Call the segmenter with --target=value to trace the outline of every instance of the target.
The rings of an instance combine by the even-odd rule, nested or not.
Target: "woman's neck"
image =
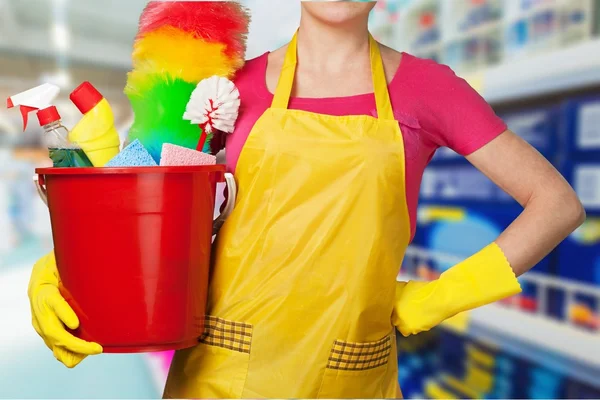
[[[308,15],[303,13],[298,34],[298,49],[299,59],[304,65],[309,65],[313,68],[328,71],[339,70],[340,65],[354,64],[363,60],[365,56],[368,58],[369,40],[367,20],[352,21],[344,25],[328,25]]]

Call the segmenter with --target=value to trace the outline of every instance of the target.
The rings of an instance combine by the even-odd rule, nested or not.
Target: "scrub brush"
[[[202,150],[206,143],[207,135],[212,134],[216,131],[227,133],[232,133],[237,119],[240,106],[240,93],[236,86],[229,79],[221,77],[214,76],[200,82],[194,90],[188,103],[183,118],[199,125],[203,132],[198,145],[197,150]]]

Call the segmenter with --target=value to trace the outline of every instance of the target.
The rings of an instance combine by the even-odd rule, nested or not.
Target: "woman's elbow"
[[[565,223],[568,227],[569,231],[568,233],[570,234],[584,223],[586,219],[586,212],[584,207],[581,201],[578,197],[576,193],[571,189],[564,195],[560,212],[565,220]]]
[[[581,226],[585,221],[587,216],[586,213],[585,209],[581,202],[578,199],[578,217],[576,220],[576,225],[575,229]]]

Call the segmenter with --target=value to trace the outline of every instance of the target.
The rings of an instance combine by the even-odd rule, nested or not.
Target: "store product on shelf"
[[[560,244],[558,248],[558,273],[562,277],[592,285],[600,285],[600,215],[590,215],[585,223]],[[596,296],[587,296],[582,293],[574,298],[570,303],[564,304],[567,300],[564,294],[556,293],[553,297],[553,314],[560,319],[569,319],[577,325],[593,329],[600,330],[600,289]]]
[[[431,377],[427,381],[424,389],[429,398],[475,398],[496,399],[519,398],[541,399],[552,398],[595,398],[586,396],[598,393],[600,388],[594,388],[566,377],[560,366],[554,363],[550,354],[543,366],[523,358],[520,354],[506,351],[503,346],[485,342],[474,337],[445,330],[438,330],[438,347],[439,361]]]
[[[560,17],[559,10],[554,8],[544,8],[534,14],[529,20],[531,39],[530,44],[534,51],[546,50],[545,51],[554,49],[558,47],[560,43],[559,28],[560,30]]]
[[[527,20],[522,19],[509,23],[506,28],[505,35],[504,54],[507,59],[516,58],[525,54],[528,49],[528,46],[530,38],[530,28]]]
[[[561,23],[562,39],[563,44],[568,44],[587,39],[590,37],[593,31],[593,17],[592,13],[594,7],[591,0],[569,0],[563,2],[562,7]]]
[[[96,88],[90,82],[84,82],[70,94],[70,98],[73,103],[84,116],[69,134],[69,140],[81,147],[91,162],[95,167],[102,167],[119,153],[120,147],[120,138],[114,124],[114,116],[111,107],[108,102]]]
[[[600,330],[600,306],[598,298],[580,295],[575,297],[574,301],[569,310],[568,309],[570,319],[575,325],[592,330]]]
[[[463,17],[459,19],[458,26],[459,31],[467,31],[492,22],[499,21],[502,17],[502,5],[500,0],[472,0],[470,1],[456,3],[455,7],[460,9],[455,12]]]
[[[570,157],[562,163],[561,171],[565,177],[574,188],[588,214],[593,215],[600,214],[600,151],[596,155],[592,154],[581,157]],[[591,234],[586,230],[588,236]]]
[[[67,128],[62,125],[61,117],[57,109],[52,103],[60,93],[60,89],[56,86],[51,84],[44,84],[8,98],[7,103],[7,108],[19,107],[23,118],[24,130],[26,129],[28,122],[28,113],[35,111],[37,115],[39,124],[43,127],[44,131],[43,141],[49,152],[49,157],[53,161],[54,167],[88,167],[92,165],[90,161],[79,145],[68,140],[69,132]]]
[[[438,348],[438,341],[439,333],[436,331],[428,331],[415,336],[403,337],[397,334],[398,362],[398,379],[403,392],[404,398],[422,398],[423,393],[426,380],[430,378],[436,371],[439,359],[437,352]]]
[[[436,6],[431,7],[426,7],[421,10],[417,17],[417,20],[415,26],[415,34],[412,45],[417,48],[422,48],[434,45],[440,41],[441,36],[438,18],[438,14],[439,12]]]
[[[411,11],[402,16],[401,24],[410,32],[418,32],[416,38],[409,40],[410,51],[420,56],[434,59],[450,66],[459,72],[476,70],[536,53],[554,51],[564,46],[590,39],[595,25],[600,25],[599,18],[593,15],[600,7],[592,5],[594,0],[518,0],[512,1],[492,0],[438,1],[426,2],[427,6],[413,7]],[[431,30],[427,29],[430,20],[428,12],[432,12],[435,17],[437,34],[432,35]]]
[[[577,157],[584,156],[591,156],[600,154],[600,96],[591,96],[589,97],[576,98],[568,100],[562,105],[561,114],[562,121],[561,128],[561,145],[565,147],[567,152]]]

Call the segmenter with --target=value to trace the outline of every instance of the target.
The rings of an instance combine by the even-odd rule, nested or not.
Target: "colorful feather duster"
[[[249,16],[245,8],[235,1],[151,1],[142,14],[133,52],[133,69],[129,74],[125,92],[131,102],[136,117],[129,134],[129,141],[139,139],[156,161],[160,162],[161,146],[166,143],[192,148],[215,154],[222,148],[224,133],[217,127],[196,119],[183,120],[184,113],[193,112],[190,105],[193,92],[198,99],[197,89],[206,86],[199,83],[214,76],[231,79],[244,63],[246,37],[248,32]],[[219,125],[230,128],[230,122]],[[213,143],[213,136],[218,136]]]

